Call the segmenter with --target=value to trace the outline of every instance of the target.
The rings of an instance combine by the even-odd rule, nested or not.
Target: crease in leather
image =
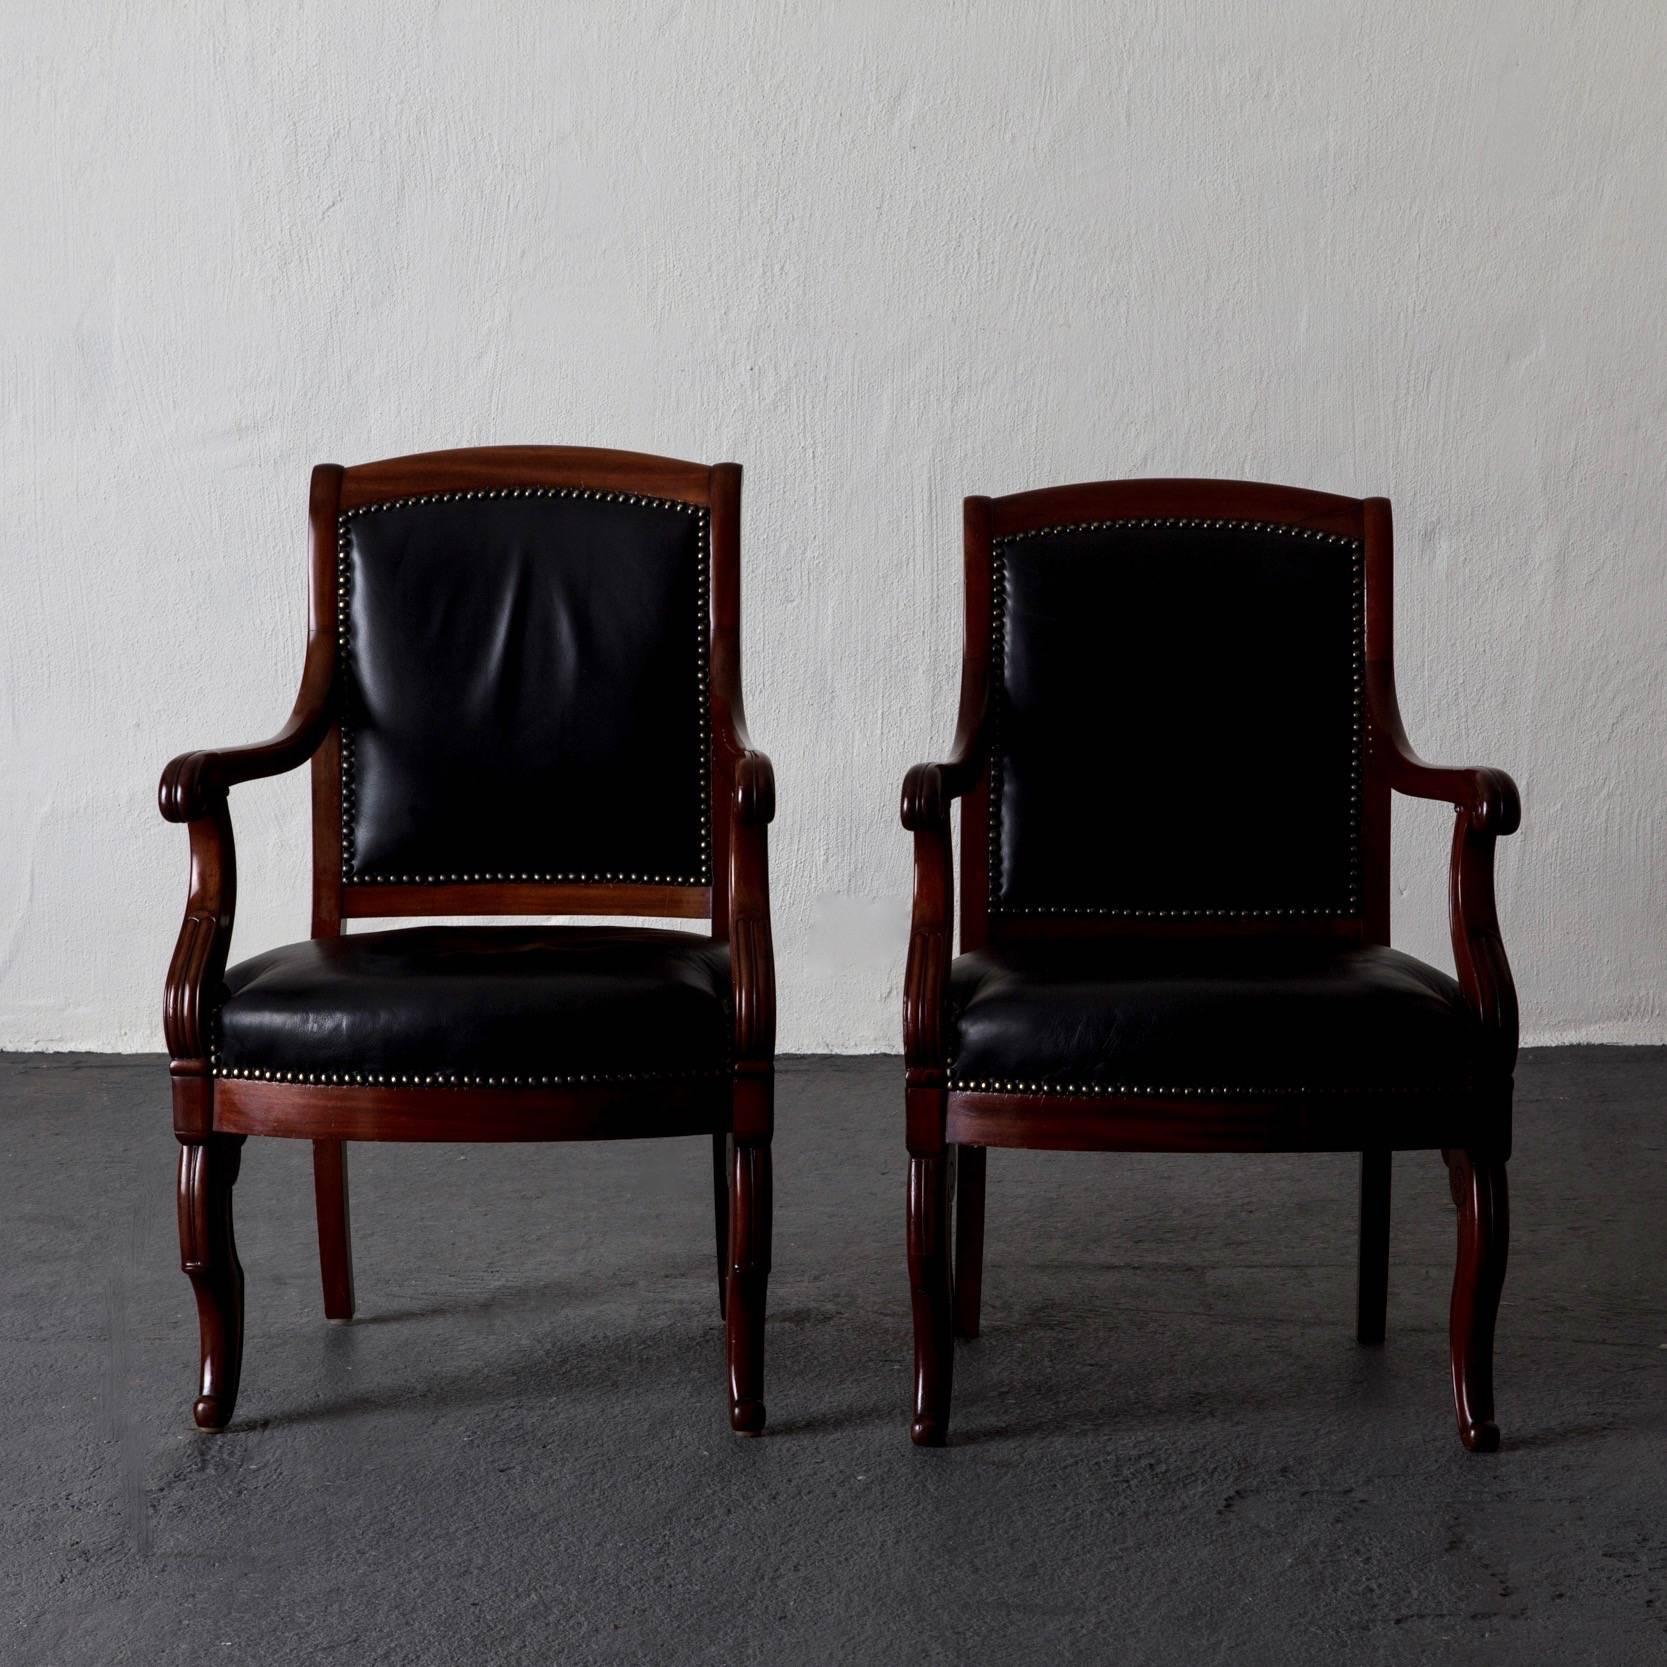
[[[216,1025],[216,1064],[232,1070],[523,1075],[641,1075],[722,1069],[729,1060],[731,1038],[729,946],[695,934],[644,928],[429,926],[311,940],[266,951],[227,970]]]
[[[350,877],[413,878],[444,874],[640,876],[676,883],[709,884],[704,525],[701,514],[659,505],[551,495],[496,499],[439,499],[344,517],[347,602],[342,663],[350,777],[344,780]]]
[[[1359,913],[1359,801],[1350,769],[1357,761],[1360,570],[1353,542],[1309,541],[1267,528],[1114,524],[1001,541],[997,546],[993,840],[990,906],[999,910],[1235,914],[1269,910],[1337,915]]]
[[[1369,1092],[1453,1089],[1484,1071],[1484,1036],[1453,978],[1391,947],[1192,942],[1151,944],[1056,944],[984,950],[957,957],[951,966],[948,1009],[951,1083],[1014,1082],[1094,1088]]]

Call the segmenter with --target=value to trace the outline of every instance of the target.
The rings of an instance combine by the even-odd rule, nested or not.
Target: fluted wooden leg
[[[338,1140],[314,1140],[313,1145],[315,1198],[320,1262],[325,1314],[330,1321],[345,1322],[352,1319],[355,1309],[346,1143]]]
[[[1451,1361],[1455,1408],[1460,1438],[1466,1448],[1478,1452],[1496,1452],[1501,1441],[1494,1410],[1493,1357],[1495,1323],[1506,1269],[1509,1231],[1506,1168],[1503,1161],[1486,1155],[1455,1150],[1447,1153],[1451,1185],[1459,1204],[1458,1251],[1450,1315]]]
[[[239,1384],[243,1340],[244,1280],[235,1245],[232,1214],[232,1191],[240,1165],[243,1137],[211,1136],[204,1141],[185,1144],[181,1149],[177,1193],[182,1269],[190,1278],[198,1307],[200,1338],[200,1383],[193,1410],[194,1422],[203,1430],[223,1430],[234,1413]]]
[[[725,1315],[727,1306],[728,1257],[729,1245],[729,1136],[722,1131],[712,1134],[712,1170],[716,1250],[718,1300],[720,1316]]]
[[[916,1445],[942,1446],[947,1438],[953,1379],[953,1349],[951,1274],[948,1239],[949,1184],[947,1153],[910,1159],[907,1207],[907,1253],[911,1281],[915,1352],[914,1412],[911,1434]]]
[[[1359,1244],[1357,1299],[1357,1341],[1370,1345],[1382,1344],[1385,1338],[1390,1229],[1392,1154],[1389,1150],[1377,1149],[1361,1153]]]
[[[772,1206],[771,1152],[768,1142],[735,1141],[730,1168],[728,1286],[726,1305],[726,1336],[730,1381],[731,1428],[740,1433],[757,1434],[763,1430],[766,1415],[763,1394],[764,1333],[767,1287],[771,1258]]]
[[[979,1336],[984,1243],[987,1151],[984,1147],[964,1145],[957,1148],[957,1170],[955,1198],[954,1331],[958,1338],[973,1339]]]

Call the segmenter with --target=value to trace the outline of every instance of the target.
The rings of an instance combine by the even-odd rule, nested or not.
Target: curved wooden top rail
[[[346,467],[342,476],[339,509],[346,510],[420,494],[519,487],[584,487],[636,493],[705,506],[711,504],[713,466],[647,454],[590,447],[506,446],[433,451]]]
[[[1353,537],[1363,537],[1365,509],[1363,500],[1269,483],[1238,481],[1156,478],[1152,479],[1080,483],[1027,491],[990,499],[991,535],[997,539],[1059,525],[1142,517],[1258,520],[1309,527],[1317,531]]]

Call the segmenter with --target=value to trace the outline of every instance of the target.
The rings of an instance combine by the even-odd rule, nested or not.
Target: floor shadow
[[[1501,1452],[1548,1451],[1593,1443],[1629,1433],[1658,1437],[1667,1436],[1667,1417],[1655,1416],[1630,1422],[1613,1420],[1603,1421],[1569,1422],[1519,1434],[1512,1434],[1507,1408],[1501,1420]]]

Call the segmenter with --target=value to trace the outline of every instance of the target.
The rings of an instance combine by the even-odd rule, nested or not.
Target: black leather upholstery
[[[951,1085],[1051,1092],[1172,1089],[1207,1093],[1313,1091],[1457,1090],[1480,1071],[1481,1030],[1451,977],[1387,946],[1343,947],[1249,939],[1240,941],[1091,942],[1059,943],[963,955],[953,962],[950,981]]]
[[[708,883],[706,662],[708,621],[705,511],[619,494],[528,489],[504,494],[456,494],[349,511],[341,521],[344,867],[347,879],[641,879],[694,884]]]
[[[627,1078],[723,1070],[730,1052],[728,945],[678,931],[531,927],[419,927],[309,941],[273,949],[228,970],[218,1020],[217,1069],[223,1074],[292,1073],[316,1081],[438,1075],[497,1082]]]
[[[996,911],[1156,915],[1359,914],[1357,761],[1362,568],[1356,541],[1243,523],[1126,521],[1018,536],[996,546],[991,906]]]

